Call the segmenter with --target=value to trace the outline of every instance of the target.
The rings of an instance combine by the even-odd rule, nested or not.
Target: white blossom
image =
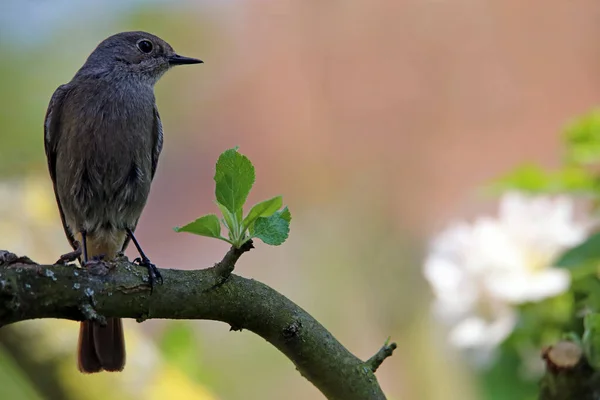
[[[564,293],[570,285],[570,277],[567,271],[553,267],[553,263],[561,252],[581,242],[587,235],[587,226],[574,220],[574,205],[569,198],[530,197],[517,193],[509,193],[501,199],[498,217],[480,217],[471,224],[462,222],[454,224],[434,239],[424,265],[424,274],[431,286],[435,296],[434,313],[450,326],[450,342],[457,347],[475,349],[482,354],[489,354],[512,332],[518,317],[514,305],[538,301]]]

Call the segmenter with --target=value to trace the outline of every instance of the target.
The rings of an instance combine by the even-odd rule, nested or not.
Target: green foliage
[[[578,315],[573,317],[581,320],[580,315],[583,313],[600,311],[600,282],[595,273],[589,273],[589,269],[587,274],[582,273],[579,279],[573,280],[571,291],[574,293],[576,301],[575,309]],[[583,333],[583,323],[580,324],[575,332],[582,336]]]
[[[269,217],[274,213],[281,208],[283,204],[281,195],[273,198],[259,203],[254,206],[243,221],[243,228],[248,229],[256,220],[260,218]]]
[[[219,220],[216,214],[208,214],[182,227],[178,227],[174,228],[176,232],[188,232],[203,236],[211,237],[216,238],[221,238],[221,233],[220,235],[221,228]]]
[[[554,261],[554,265],[566,269],[570,272],[572,280],[570,292],[571,304],[570,318],[565,318],[561,321],[552,321],[541,310],[546,307],[555,313],[557,304],[552,298],[535,307],[536,312],[527,312],[530,306],[521,307],[521,322],[513,337],[520,337],[539,342],[543,335],[547,338],[556,336],[557,329],[575,336],[583,335],[589,350],[597,360],[600,368],[600,358],[596,354],[598,347],[595,342],[600,342],[600,333],[597,315],[589,313],[600,311],[600,281],[598,277],[600,262],[600,232],[595,232],[580,244],[564,252]],[[495,192],[514,190],[538,194],[586,194],[592,201],[592,205],[597,207],[600,194],[600,178],[596,164],[600,163],[600,110],[593,110],[567,126],[563,135],[564,151],[563,164],[552,171],[535,164],[521,165],[493,182],[490,188]],[[577,314],[586,309],[588,315],[584,322]]]
[[[234,148],[224,151],[218,159],[214,178],[216,185],[215,191],[216,203],[222,214],[221,220],[214,214],[205,215],[186,225],[174,228],[175,232],[186,232],[216,238],[227,242],[238,248],[251,238],[257,238],[270,245],[280,245],[288,238],[291,215],[287,207],[280,210],[283,205],[282,196],[277,196],[254,205],[246,217],[243,217],[243,208],[255,180],[255,169],[249,159]],[[221,236],[221,223],[228,229],[228,238]]]
[[[566,251],[555,263],[556,266],[572,269],[585,266],[591,263],[600,263],[600,232],[597,232],[588,237],[584,242]]]
[[[522,375],[520,369],[521,360],[519,354],[513,347],[507,346],[503,346],[494,365],[491,369],[483,371],[480,375],[480,381],[482,394],[481,398],[485,400],[535,400],[538,388],[537,382],[522,379]]]
[[[579,164],[583,165],[600,162],[600,110],[594,110],[576,120],[566,128],[564,137],[566,146],[566,159],[568,163]]]
[[[584,333],[582,338],[583,350],[589,364],[595,369],[600,369],[600,314],[592,313],[587,313],[584,318]]]
[[[274,214],[268,217],[260,217],[256,220],[252,236],[260,239],[267,244],[272,245],[280,245],[287,239],[289,232],[289,226],[291,218],[289,211],[286,206],[284,210],[275,212]]]
[[[512,382],[521,380],[517,378],[497,378],[496,374],[506,374],[517,369],[513,367],[505,368],[501,365],[507,361],[507,355],[527,349],[539,349],[543,346],[553,344],[565,337],[582,345],[587,358],[594,369],[600,369],[600,232],[593,232],[580,244],[563,252],[554,260],[553,265],[567,270],[571,276],[571,287],[567,293],[535,303],[518,305],[519,322],[508,339],[504,343],[502,349],[502,358],[495,364],[491,373],[486,376],[487,389],[491,389],[488,398],[516,398],[516,393],[512,393],[507,397],[501,397],[502,387],[493,382],[504,382],[508,379]],[[600,163],[600,110],[593,110],[570,124],[565,128],[563,136],[563,155],[561,165],[551,169],[531,163],[521,165],[492,182],[488,187],[494,194],[514,190],[532,194],[550,194],[585,195],[590,202],[593,211],[598,212],[600,203],[600,176],[598,167]]]
[[[214,179],[216,183],[216,188],[215,192],[217,201],[231,212],[235,214],[239,210],[241,210],[254,183],[255,179],[255,173],[253,165],[248,158],[237,152],[237,147],[226,151],[221,154],[217,162]]]
[[[597,276],[600,263],[600,231],[588,237],[584,242],[564,252],[555,263],[556,266],[570,270],[572,279],[571,290],[574,294],[576,298],[576,308],[579,310],[600,311],[600,281]]]
[[[534,164],[527,164],[521,165],[492,182],[489,189],[496,193],[508,190],[518,190],[530,193],[562,193],[591,194],[597,197],[600,192],[600,179],[593,167],[600,162],[600,110],[594,110],[572,122],[565,130],[563,137],[564,149],[563,164],[555,170],[550,170]]]
[[[598,180],[585,169],[579,166],[567,165],[556,171],[547,171],[540,166],[531,164],[523,164],[512,171],[492,182],[490,186],[491,191],[496,192],[501,192],[509,190],[517,190],[533,194],[542,193],[559,193],[567,191],[580,192],[591,192],[598,189]]]
[[[549,173],[537,165],[526,164],[518,167],[512,171],[492,182],[491,189],[495,191],[502,191],[514,189],[529,192],[543,192],[548,190],[553,184],[553,180]]]

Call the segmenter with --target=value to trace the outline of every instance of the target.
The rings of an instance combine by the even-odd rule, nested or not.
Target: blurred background
[[[490,394],[490,387],[504,378],[476,369],[445,341],[445,329],[430,315],[431,294],[423,275],[423,261],[430,238],[454,219],[471,217],[495,206],[494,198],[481,196],[478,187],[520,162],[531,161],[551,166],[559,162],[559,131],[570,118],[593,107],[600,97],[600,5],[597,1],[437,0],[305,1],[297,0],[67,1],[1,0],[0,11],[0,248],[27,255],[39,262],[51,262],[70,249],[61,228],[43,151],[43,119],[54,88],[69,81],[99,41],[116,32],[145,29],[167,40],[180,54],[201,58],[206,64],[171,70],[155,87],[165,133],[165,145],[149,201],[137,229],[139,239],[157,266],[185,269],[208,267],[221,258],[228,246],[220,241],[173,232],[172,228],[214,211],[214,164],[221,151],[236,146],[255,163],[257,178],[250,202],[282,194],[293,215],[290,239],[280,247],[259,246],[240,260],[236,272],[269,284],[312,314],[358,357],[368,359],[390,336],[400,347],[376,374],[389,399],[516,399],[515,393]],[[294,365],[263,340],[249,332],[230,332],[227,324],[212,322],[127,321],[128,363],[124,373],[89,376],[78,374],[75,361],[77,323],[45,320],[17,324],[0,331],[0,399],[91,399],[102,398],[129,399],[317,399],[323,396],[295,371]],[[535,394],[534,379],[517,396]]]

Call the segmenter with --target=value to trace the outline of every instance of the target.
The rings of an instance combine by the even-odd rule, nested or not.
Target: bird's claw
[[[59,259],[54,263],[56,264],[65,265],[78,259],[83,254],[79,246],[77,249],[71,252],[61,255]]]
[[[129,261],[128,257],[124,254],[125,253],[121,251],[117,253],[115,257],[115,261]]]
[[[107,275],[110,269],[110,265],[104,261],[106,255],[99,255],[92,257],[89,261],[84,262],[83,266],[89,271],[93,274],[101,276]]]
[[[144,258],[139,257],[132,261],[138,265],[146,267],[148,270],[148,279],[151,291],[151,294],[153,291],[154,283],[163,284],[163,279],[161,274],[155,264],[151,263],[149,259],[144,257]]]

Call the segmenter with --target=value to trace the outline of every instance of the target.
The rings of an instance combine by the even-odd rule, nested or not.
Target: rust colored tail
[[[107,318],[107,325],[103,327],[98,322],[88,321],[81,322],[78,347],[78,366],[80,371],[84,373],[93,373],[103,371],[120,371],[124,369],[126,357],[122,321],[120,318]]]
[[[121,318],[106,318],[107,325],[103,327],[99,323],[91,321],[81,321],[78,345],[78,368],[83,373],[94,373],[102,371],[122,371],[125,365],[126,355],[122,322]],[[90,259],[96,256],[103,255],[106,260],[113,260],[123,245],[125,238],[125,231],[119,231],[107,237],[100,235],[89,235],[86,242],[87,252]],[[81,233],[76,233],[76,240],[82,243]]]

